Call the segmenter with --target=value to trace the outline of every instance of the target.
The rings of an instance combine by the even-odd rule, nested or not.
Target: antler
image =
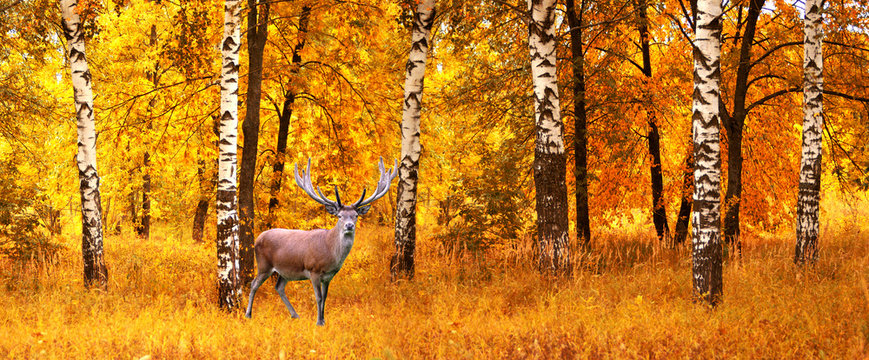
[[[342,206],[338,192],[337,185],[335,188],[335,192],[337,201],[332,201],[323,195],[319,187],[318,186],[315,193],[311,178],[310,168],[311,164],[311,160],[309,157],[306,170],[303,173],[303,177],[300,177],[297,164],[294,164],[294,170],[295,180],[298,186],[310,197],[323,205],[334,207],[339,210]]]
[[[382,157],[380,157],[379,163],[380,177],[373,195],[367,199],[363,200],[366,191],[364,188],[362,195],[358,201],[352,205],[356,208],[359,208],[370,204],[371,203],[387,194],[392,180],[394,179],[398,172],[398,164],[396,159],[393,169],[388,172],[385,169]]]

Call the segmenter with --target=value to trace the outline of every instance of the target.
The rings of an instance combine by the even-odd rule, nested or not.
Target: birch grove
[[[802,140],[802,147],[799,178],[796,231],[797,239],[794,262],[801,263],[808,261],[813,262],[817,256],[817,244],[819,229],[818,221],[822,164],[823,98],[823,57],[822,42],[824,36],[822,26],[822,0],[807,0],[804,22],[804,70],[803,93],[804,101],[803,110],[804,114]]]
[[[239,278],[239,267],[238,222],[236,190],[238,116],[238,88],[240,33],[239,29],[240,15],[240,0],[226,0],[223,38],[221,42],[222,62],[220,84],[219,157],[216,207],[217,213],[218,300],[220,307],[229,310],[237,307],[241,289]]]
[[[71,73],[78,133],[78,152],[76,158],[79,175],[82,223],[82,253],[84,268],[84,282],[86,286],[97,286],[105,288],[107,284],[107,270],[103,257],[103,237],[100,189],[100,178],[97,172],[96,136],[91,78],[86,56],[82,22],[76,8],[78,4],[76,0],[62,0],[60,4],[62,15],[62,30],[67,41],[67,53]]]
[[[414,16],[411,33],[411,47],[407,63],[401,127],[401,159],[398,176],[395,228],[395,251],[391,263],[391,272],[393,279],[399,277],[414,278],[414,259],[416,240],[416,211],[419,162],[421,152],[420,139],[420,117],[426,65],[432,26],[435,16],[435,0],[423,0],[418,5]]]
[[[697,25],[695,34],[693,112],[694,166],[694,179],[695,187],[693,201],[693,290],[696,297],[713,305],[717,303],[722,293],[722,251],[720,241],[720,169],[721,165],[719,132],[720,120],[719,108],[720,102],[720,39],[721,29],[720,16],[723,11],[719,0],[699,0],[697,6]]]
[[[540,271],[553,274],[570,274],[570,257],[568,231],[566,173],[566,160],[563,136],[564,125],[561,118],[556,68],[555,9],[556,2],[552,0],[529,0],[530,17],[529,28],[529,46],[533,85],[536,132],[535,152],[533,168],[536,193],[537,227],[537,266]]]

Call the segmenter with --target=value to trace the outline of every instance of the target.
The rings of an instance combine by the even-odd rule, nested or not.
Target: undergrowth
[[[837,358],[859,359],[869,357],[869,233],[846,225],[838,232],[825,231],[817,264],[803,269],[792,265],[793,239],[781,236],[746,238],[742,258],[728,258],[725,265],[723,303],[713,310],[691,300],[691,256],[687,247],[669,251],[654,244],[651,234],[599,234],[588,254],[579,255],[573,278],[561,280],[539,276],[522,250],[507,257],[478,257],[439,262],[437,249],[421,241],[415,280],[390,283],[387,266],[391,248],[392,230],[363,225],[352,253],[331,286],[326,307],[326,327],[315,327],[316,312],[310,282],[291,282],[286,292],[302,319],[292,320],[274,291],[272,279],[258,292],[252,319],[243,319],[241,311],[227,313],[216,308],[216,260],[214,244],[197,244],[160,227],[148,242],[127,234],[106,237],[105,245],[110,277],[108,291],[83,289],[77,237],[58,238],[66,249],[40,260],[21,263],[2,260],[0,269],[0,353],[9,358],[85,359],[98,358],[134,359],[231,358],[425,359],[554,358],[774,358],[778,359]]]

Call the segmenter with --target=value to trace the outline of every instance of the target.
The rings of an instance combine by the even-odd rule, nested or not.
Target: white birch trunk
[[[822,43],[823,39],[822,18],[822,0],[806,0],[805,5],[806,9],[804,23],[804,81],[803,85],[804,103],[804,113],[797,213],[797,240],[794,259],[795,263],[813,262],[817,255],[817,241],[819,230],[819,208],[822,158],[823,104],[823,58]]]
[[[693,112],[694,156],[695,163],[694,178],[695,183],[693,220],[693,287],[695,296],[713,305],[717,303],[722,293],[722,251],[720,241],[720,169],[721,165],[719,132],[720,120],[719,108],[720,98],[720,42],[722,9],[720,0],[699,0],[695,38]]]
[[[566,183],[566,161],[563,137],[563,123],[561,119],[556,69],[555,12],[556,0],[529,0],[528,4],[531,18],[529,25],[529,46],[535,106],[536,140],[534,166],[538,235],[538,269],[542,272],[548,272],[554,274],[570,274],[570,260],[567,213],[568,209]]]
[[[419,162],[421,152],[420,139],[420,120],[421,104],[424,86],[424,78],[432,24],[435,17],[435,0],[421,0],[415,13],[411,34],[412,43],[406,68],[406,79],[404,87],[404,95],[401,130],[402,137],[401,160],[398,177],[396,209],[395,241],[396,251],[391,262],[391,273],[393,278],[398,277],[412,278],[414,274],[414,260],[416,236],[416,209]]]
[[[239,277],[238,221],[236,192],[237,188],[237,144],[238,122],[238,88],[240,33],[239,29],[240,17],[240,0],[225,0],[225,11],[224,34],[221,44],[222,58],[223,58],[220,83],[221,89],[219,134],[219,155],[218,178],[216,206],[217,213],[218,294],[220,307],[229,310],[237,308],[241,292]]]
[[[61,0],[62,27],[67,43],[67,54],[69,59],[74,96],[75,110],[77,119],[78,151],[76,159],[79,173],[82,221],[82,252],[84,267],[84,282],[86,286],[97,285],[104,288],[107,284],[107,271],[103,258],[103,244],[100,189],[99,191],[100,179],[97,172],[96,135],[94,116],[91,78],[85,53],[85,45],[80,17],[76,10],[77,0]]]

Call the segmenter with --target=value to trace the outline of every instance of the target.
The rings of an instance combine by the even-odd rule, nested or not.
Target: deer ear
[[[358,215],[364,215],[369,211],[371,207],[370,205],[366,205],[355,209]]]
[[[339,211],[339,207],[335,204],[329,203],[324,206],[326,211],[330,214],[334,216],[338,216]]]

